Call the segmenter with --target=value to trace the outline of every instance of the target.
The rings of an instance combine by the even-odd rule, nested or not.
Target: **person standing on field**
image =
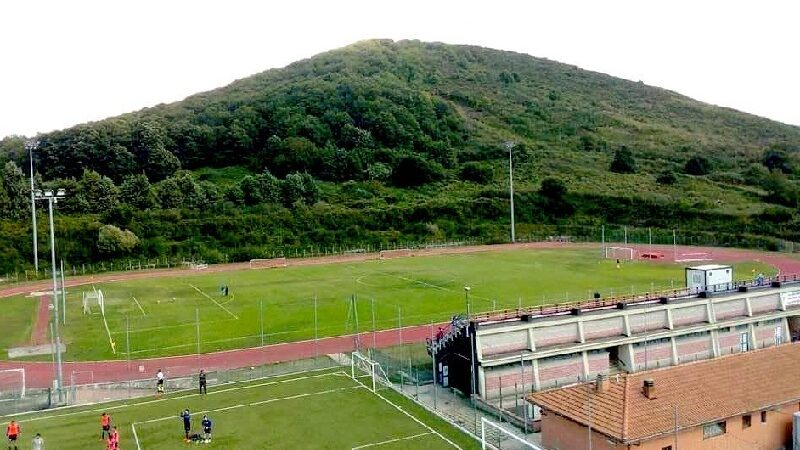
[[[32,450],[44,450],[44,440],[38,432],[33,439],[32,442]]]
[[[11,450],[11,449],[18,450],[17,441],[21,434],[21,432],[19,424],[13,420],[11,420],[7,427],[7,433],[6,433],[8,441],[8,449]]]
[[[111,417],[105,412],[101,414],[100,423],[101,421],[101,435],[100,439],[102,440],[110,436]]]
[[[185,441],[189,442],[189,434],[191,430],[191,414],[188,408],[181,412],[180,416],[183,420],[185,435]]]
[[[115,450],[119,449],[119,434],[116,426],[114,426],[112,431],[109,436],[108,442],[109,448]]]
[[[165,392],[164,387],[164,375],[161,369],[159,369],[156,376],[157,378],[157,392],[159,393],[163,393]]]
[[[207,394],[207,384],[206,373],[201,368],[199,375],[199,390],[201,394]]]

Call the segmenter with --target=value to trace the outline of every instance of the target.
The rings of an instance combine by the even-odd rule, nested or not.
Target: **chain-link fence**
[[[105,380],[119,375],[120,368],[104,368],[98,365],[92,369],[64,372],[64,389],[60,392],[55,389],[26,389],[23,393],[18,390],[3,389],[0,395],[0,416],[61,406],[76,405],[106,401],[126,399],[155,394],[157,389],[156,382],[156,374],[152,368],[134,367],[124,375],[129,375],[129,379],[110,382],[95,382],[95,380]],[[235,369],[218,369],[204,366],[203,361],[199,359],[196,365],[167,365],[156,367],[165,375],[165,391],[199,389],[199,372],[202,368],[206,374],[208,386],[219,385],[234,382],[242,382],[269,377],[320,369],[338,367],[338,363],[327,356]]]
[[[743,232],[739,233],[639,227],[614,224],[598,225],[578,225],[518,224],[515,242],[523,243],[544,242],[614,243],[719,247],[731,247],[792,253],[800,251],[800,243],[773,237]],[[461,239],[415,241],[404,240],[382,243],[369,243],[320,246],[289,247],[278,249],[270,247],[250,256],[254,258],[302,258],[379,253],[388,250],[410,249],[414,250],[501,244],[510,243],[510,232],[508,237],[465,237]],[[224,253],[219,261],[205,261],[194,258],[141,258],[89,264],[75,264],[65,261],[64,276],[75,276],[108,272],[128,272],[145,270],[191,268],[204,267],[204,263],[226,263],[235,262]],[[49,267],[44,261],[38,271],[26,270],[0,275],[0,285],[47,279],[51,274]]]
[[[540,444],[540,435],[535,432],[532,417],[532,407],[524,400],[525,390],[521,388],[515,396],[511,393],[506,396],[505,403],[487,403],[477,398],[471,398],[452,388],[446,388],[433,382],[433,360],[426,352],[424,344],[407,344],[381,349],[368,349],[370,359],[378,363],[389,378],[395,390],[463,431],[473,435],[478,440],[481,436],[481,418],[485,418],[501,426],[507,433],[501,432],[494,428],[484,429],[487,443],[499,449],[514,449],[529,448],[507,435],[510,433],[535,445]]]

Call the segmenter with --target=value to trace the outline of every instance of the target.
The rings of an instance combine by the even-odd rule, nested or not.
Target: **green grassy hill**
[[[797,240],[798,172],[795,167],[800,139],[800,128],[699,102],[673,92],[526,55],[476,47],[417,42],[365,41],[237,81],[225,87],[175,102],[39,136],[36,165],[46,183],[67,188],[72,195],[61,204],[60,230],[71,239],[60,248],[72,263],[135,257],[196,256],[212,262],[224,259],[246,259],[308,246],[375,244],[405,240],[457,240],[472,237],[503,240],[507,234],[507,152],[502,143],[512,141],[520,234],[534,233],[544,224],[583,226],[610,223],[704,231],[741,237],[768,236]],[[30,247],[23,173],[6,163],[0,195],[0,209],[8,219],[0,222],[0,272],[26,267]],[[26,166],[22,137],[0,140],[0,161]],[[125,235],[102,225],[133,231],[136,239]],[[623,164],[610,171],[615,156]]]

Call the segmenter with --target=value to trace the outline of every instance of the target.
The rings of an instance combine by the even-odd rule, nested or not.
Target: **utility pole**
[[[30,192],[31,200],[32,220],[33,242],[33,252],[35,269],[38,277],[38,271],[39,267],[38,260],[38,250],[37,227],[36,212],[35,195],[33,157],[33,151],[37,146],[37,142],[34,140],[30,140],[26,142],[25,146],[29,153],[30,161]]]
[[[56,350],[56,359],[57,369],[56,373],[57,387],[57,396],[59,403],[63,403],[63,376],[61,350],[61,344],[59,330],[59,310],[58,287],[56,264],[54,232],[53,209],[59,198],[64,198],[66,194],[64,189],[58,189],[55,193],[51,190],[47,190],[43,192],[37,190],[34,194],[35,199],[48,201],[49,211],[50,239],[51,253],[51,261],[53,292],[51,299],[54,306],[54,330]]]
[[[511,229],[511,242],[515,244],[515,224],[514,201],[513,176],[512,149],[515,145],[515,143],[511,141],[506,141],[504,144],[508,151],[509,157],[509,176],[510,198],[510,207]]]

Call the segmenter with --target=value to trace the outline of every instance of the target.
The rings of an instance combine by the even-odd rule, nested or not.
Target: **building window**
[[[669,446],[662,447],[662,450],[672,450],[672,446],[671,445],[667,445]]]
[[[767,421],[767,411],[761,411],[761,421],[762,423],[766,423]]]
[[[749,415],[743,415],[742,418],[742,429],[751,427],[751,415],[747,414]]]
[[[722,435],[726,433],[726,421],[721,421],[723,422],[719,422],[706,425],[703,428],[703,439],[708,439],[717,436]]]
[[[743,352],[747,352],[749,348],[748,332],[744,332],[740,334],[740,351]]]
[[[775,328],[774,338],[775,336],[775,344],[778,345],[782,343],[783,342],[783,338],[782,334],[783,326],[779,326]]]

